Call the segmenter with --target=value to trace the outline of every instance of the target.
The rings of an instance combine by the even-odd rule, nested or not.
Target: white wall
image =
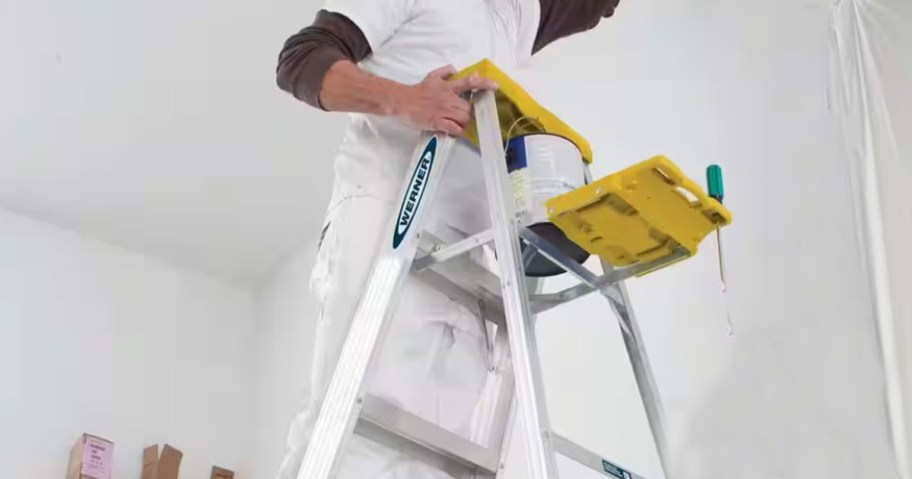
[[[341,136],[344,117],[323,115],[294,101],[275,86],[276,59],[285,39],[308,23],[324,0],[271,0],[267,2],[208,0],[146,0],[125,2],[116,0],[5,0],[0,3],[0,56],[3,60],[0,91],[0,206],[115,244],[238,280],[259,281],[303,242],[309,229],[321,227],[319,215],[326,203],[312,201],[313,194],[329,195],[329,182],[311,182],[315,176],[329,176],[333,165],[312,158],[329,158]]]
[[[83,431],[100,435],[116,442],[114,478],[138,477],[142,466],[142,448],[148,444],[168,442],[185,451],[182,478],[207,477],[213,463],[246,473],[249,456],[252,367],[251,337],[254,331],[254,301],[251,293],[216,279],[82,237],[60,229],[0,210],[0,378],[0,476],[48,479],[64,477],[69,448]]]

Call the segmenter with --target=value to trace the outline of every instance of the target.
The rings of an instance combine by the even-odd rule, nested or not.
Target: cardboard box
[[[213,466],[212,469],[210,479],[234,479],[235,475],[233,471],[215,466]]]
[[[89,434],[83,434],[71,449],[66,479],[111,479],[114,445],[111,441]]]
[[[149,446],[144,449],[143,458],[142,479],[178,479],[179,468],[183,453],[177,449],[165,443],[160,455],[158,445]]]

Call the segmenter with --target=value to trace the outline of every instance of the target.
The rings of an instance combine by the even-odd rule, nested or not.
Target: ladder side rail
[[[631,307],[626,285],[621,281],[608,286],[614,294],[606,296],[617,318],[645,411],[655,444],[662,469],[666,479],[671,479],[670,465],[669,461],[665,414],[660,394],[637,321]],[[605,273],[613,272],[613,266],[602,260],[602,267]],[[613,297],[620,297],[622,301],[615,301]]]
[[[669,477],[667,438],[665,431],[665,418],[660,395],[637,322],[630,306],[629,296],[622,281],[618,280],[608,284],[600,284],[600,279],[610,277],[615,273],[621,273],[626,270],[615,271],[613,267],[602,259],[601,263],[604,274],[601,278],[563,254],[553,245],[529,229],[523,229],[520,233],[523,240],[527,242],[527,250],[534,248],[551,261],[560,266],[587,286],[598,290],[608,301],[618,320],[626,348],[662,467],[666,477]]]
[[[391,216],[387,232],[381,245],[365,290],[354,315],[350,329],[322,405],[313,433],[296,479],[330,479],[335,476],[359,415],[364,384],[370,365],[375,358],[401,290],[418,250],[418,238],[428,206],[432,204],[456,139],[425,132],[415,151],[409,172],[400,191],[402,203]]]
[[[517,400],[517,409],[524,432],[525,445],[528,461],[527,467],[530,479],[555,479],[559,477],[553,448],[535,335],[535,326],[528,299],[512,196],[508,176],[494,92],[482,92],[476,98],[474,107],[484,175],[494,234],[494,241],[503,294],[504,306],[514,370]]]

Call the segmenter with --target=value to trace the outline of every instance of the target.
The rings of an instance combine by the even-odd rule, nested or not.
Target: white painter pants
[[[367,392],[467,438],[473,413],[485,382],[487,367],[487,350],[482,321],[464,308],[430,287],[410,277],[405,283],[399,305],[380,350],[379,361],[367,383]],[[322,242],[313,278],[313,289],[323,307],[317,328],[310,401],[293,422],[289,435],[289,450],[279,475],[280,479],[295,479],[318,415],[322,397],[326,392],[379,245],[391,241],[387,236],[394,204],[368,196],[355,197],[348,196],[331,207],[328,216],[329,225]],[[448,479],[453,477],[413,459],[403,453],[354,435],[339,473],[339,479]]]

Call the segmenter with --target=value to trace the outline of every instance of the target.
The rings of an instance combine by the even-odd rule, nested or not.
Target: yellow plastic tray
[[[592,254],[598,255],[614,266],[625,266],[665,258],[681,248],[691,256],[696,254],[699,243],[716,228],[730,224],[733,216],[723,205],[710,197],[667,158],[659,156],[605,177],[586,186],[548,200],[546,204],[550,218],[570,239]]]
[[[480,76],[495,81],[499,87],[496,93],[496,99],[501,130],[504,141],[520,136],[532,133],[547,133],[563,137],[574,143],[579,149],[584,160],[588,163],[593,161],[592,148],[588,141],[549,111],[540,105],[518,84],[497,67],[490,60],[486,59],[457,73],[454,78],[466,77],[476,73]],[[477,146],[478,144],[476,128],[474,122],[466,131],[466,137]]]

